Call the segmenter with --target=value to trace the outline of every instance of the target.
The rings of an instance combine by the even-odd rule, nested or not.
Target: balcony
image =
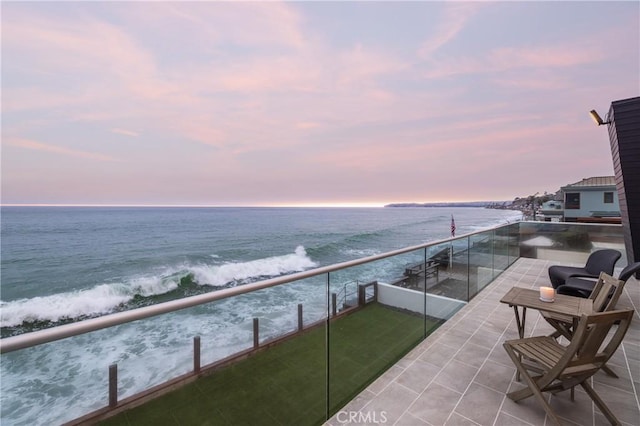
[[[546,260],[520,258],[452,318],[398,362],[330,419],[327,423],[331,425],[354,424],[369,424],[384,417],[387,424],[406,425],[537,425],[550,424],[542,407],[532,398],[516,403],[506,397],[506,393],[523,386],[515,377],[516,370],[501,344],[505,339],[518,338],[513,309],[498,301],[512,286],[535,288],[548,284],[547,268],[554,262]],[[623,342],[609,364],[620,378],[612,378],[601,372],[594,376],[592,386],[624,425],[640,425],[640,409],[638,393],[640,389],[640,323],[637,309],[640,305],[640,285],[634,277],[627,283],[617,307],[633,307],[636,311],[634,321]],[[569,425],[599,425],[610,424],[580,388],[571,402],[568,390],[550,397],[551,405]],[[553,330],[536,311],[531,311],[527,320],[526,335],[550,334]]]
[[[583,263],[590,250],[609,246],[623,251],[620,226],[517,223],[477,233],[291,276],[245,286],[232,295],[219,292],[148,309],[89,320],[78,333],[79,323],[39,332],[42,336],[3,339],[2,421],[8,424],[20,423],[21,410],[30,410],[35,423],[159,424],[347,424],[544,424],[544,412],[532,398],[516,404],[504,396],[514,385],[515,370],[500,343],[517,335],[513,309],[498,302],[511,286],[536,287],[547,283],[547,267],[552,263]],[[640,334],[637,320],[610,364],[621,378],[617,379],[598,374],[593,385],[622,422],[638,425],[640,417],[637,393],[640,381]],[[607,421],[591,405],[590,399],[578,390],[575,403],[565,393],[552,397],[552,403],[569,424],[603,424]],[[638,281],[629,280],[619,306],[637,307],[640,303]],[[149,348],[151,342],[161,341],[166,327],[188,329],[181,341]],[[25,408],[17,394],[32,385],[32,396],[51,390],[41,404]],[[527,334],[548,333],[551,329],[532,312],[527,321]],[[29,377],[12,377],[11,368],[20,363],[35,366]],[[91,368],[80,368],[74,361],[78,353],[95,353]],[[108,352],[111,346],[123,341],[130,345],[121,353]],[[239,307],[250,308],[253,318],[240,315]],[[78,377],[88,386],[73,384]],[[64,352],[69,357],[51,357]],[[306,304],[298,303],[303,294]],[[223,317],[224,323],[211,321]]]

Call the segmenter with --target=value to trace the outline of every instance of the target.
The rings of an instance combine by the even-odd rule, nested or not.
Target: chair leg
[[[534,396],[540,403],[552,422],[557,426],[561,426],[562,424],[559,418],[556,414],[551,407],[549,403],[534,381],[529,375],[525,368],[524,370],[523,368],[522,375],[527,383],[529,388],[531,392]]]
[[[589,383],[588,384],[588,379],[582,382],[581,385],[594,402],[596,405],[609,421],[613,425],[622,425],[619,421],[593,389]]]
[[[619,378],[619,376],[612,370],[607,365],[603,365],[602,368],[603,371],[608,375],[615,378]]]
[[[508,354],[512,359],[518,371],[527,384],[527,388],[507,394],[509,398],[516,402],[532,395],[538,400],[549,417],[554,424],[561,426],[562,423],[549,404],[540,390],[537,382],[530,375],[528,371],[518,360],[518,356],[513,349],[505,344]]]
[[[533,395],[533,393],[528,387],[517,391],[511,392],[506,395],[515,402],[517,402],[523,399],[525,399]]]
[[[525,369],[521,364],[520,355],[515,353],[512,348],[506,344],[503,345],[508,355],[512,360],[517,369],[516,380],[520,382],[521,374],[522,374],[521,369],[523,370],[528,377],[528,374]],[[511,399],[516,402],[520,400],[528,397],[533,394],[529,388],[529,387],[516,391],[512,392],[506,395]]]

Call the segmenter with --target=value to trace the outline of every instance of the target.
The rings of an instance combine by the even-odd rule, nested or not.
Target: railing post
[[[259,347],[259,319],[254,317],[253,322],[253,345],[254,349],[258,349]]]
[[[109,366],[109,407],[112,408],[116,407],[118,402],[117,385],[118,380],[117,377],[117,364],[113,364]]]
[[[194,360],[193,358],[194,366],[194,373],[197,373],[196,374],[200,372],[201,362],[201,341],[200,336],[196,336],[193,341],[194,345]]]
[[[361,307],[365,305],[366,301],[366,287],[362,285],[359,285],[358,288],[358,306]]]
[[[332,299],[332,316],[336,316],[337,314],[337,295],[336,293],[332,293],[331,295]]]
[[[298,330],[299,332],[303,331],[304,326],[303,321],[303,306],[302,304],[298,304]]]

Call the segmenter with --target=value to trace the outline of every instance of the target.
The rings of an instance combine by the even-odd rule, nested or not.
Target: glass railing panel
[[[319,321],[326,320],[327,310],[326,276],[322,275],[312,279],[302,280],[257,291],[247,295],[256,301],[252,310],[254,317],[254,321],[257,321],[259,332],[259,344],[263,345],[297,332],[303,328]]]
[[[626,263],[626,253],[621,225],[599,224],[583,224],[560,222],[522,222],[520,226],[521,256],[539,259],[552,260],[559,263],[568,264],[573,263],[584,264],[589,254],[597,249],[611,248],[619,251],[623,254],[616,267],[623,267]]]
[[[454,294],[463,294],[466,290],[466,297],[463,299],[459,297],[454,297],[458,300],[467,302],[470,300],[469,295],[469,241],[468,237],[462,237],[451,241],[451,248],[452,255],[450,259],[451,263],[449,264],[445,273],[446,279],[449,286],[454,286],[458,291]],[[450,314],[453,315],[454,311]]]
[[[108,405],[107,386],[110,365],[118,364],[118,400],[123,399],[180,376],[192,374],[194,369],[194,337],[200,350],[199,368],[216,368],[207,390],[234,406],[229,389],[243,395],[241,409],[235,404],[238,423],[249,422],[262,416],[284,424],[321,423],[380,374],[459,309],[520,255],[520,240],[527,241],[540,236],[571,250],[584,238],[582,224],[548,229],[549,223],[516,223],[508,226],[463,237],[371,262],[162,315],[2,355],[2,418],[15,423],[38,423],[42,419],[33,420],[24,398],[36,396],[38,407],[34,408],[41,417],[44,408],[58,422],[73,419]],[[586,230],[593,248],[609,244],[622,248],[621,227],[599,225]],[[230,410],[223,417],[234,418]],[[65,401],[74,401],[72,410]],[[388,331],[398,325],[401,331]],[[333,317],[327,329],[327,317]],[[301,324],[305,331],[298,333]]]
[[[475,295],[493,280],[494,274],[494,231],[486,231],[469,236],[469,294],[471,299]]]
[[[493,274],[494,278],[504,271],[510,264],[509,237],[509,228],[505,226],[505,227],[496,228],[494,232],[493,251]]]
[[[205,382],[211,399],[229,401],[217,408],[227,423],[234,424],[256,424],[268,419],[275,424],[318,424],[325,420],[327,387],[326,380],[326,359],[327,275],[325,274],[253,292],[218,302],[220,306],[233,315],[243,314],[242,323],[250,336],[248,356],[223,367],[209,376]],[[210,344],[215,347],[221,339],[214,333]],[[251,409],[240,409],[235,402],[242,400],[242,406]]]
[[[115,358],[111,356],[111,364],[117,364],[118,372],[117,388],[119,401],[186,373],[193,371],[193,337],[197,336],[203,328],[202,318],[194,315],[192,309],[188,309],[145,319],[121,325],[107,330],[114,332],[113,336],[96,343],[107,357],[109,349],[115,349],[112,354],[119,354]]]
[[[432,295],[465,302],[469,300],[469,296],[468,287],[469,283],[468,264],[468,244],[465,237],[430,246],[427,249],[427,259],[438,264],[438,285],[428,287],[426,292]]]
[[[9,353],[3,354],[1,367],[2,379],[2,422],[9,424],[59,424],[72,420],[95,410],[109,405],[109,373],[111,365],[137,358],[136,351],[144,351],[144,346],[155,337],[138,333],[135,326],[127,324],[77,336]],[[145,390],[141,383],[148,380],[152,381],[159,366],[157,362],[154,369],[145,364],[138,366],[135,371],[119,371],[120,381],[118,392],[119,397],[132,389]],[[175,370],[177,366],[167,359],[164,366],[168,370]],[[189,351],[189,346],[177,350]]]
[[[438,324],[425,316],[425,286],[436,284],[439,265],[435,263],[425,264],[425,250],[422,249],[330,273],[330,286],[337,308],[329,326],[329,416],[334,414],[415,346]],[[356,282],[358,289],[355,294],[348,289]]]
[[[520,256],[520,223],[515,223],[508,225],[508,229],[509,241],[508,245],[509,255],[509,265],[512,265]]]
[[[195,332],[200,339],[200,358],[202,366],[221,362],[253,348],[253,319],[255,315],[254,307],[256,303],[249,293],[224,299],[189,309],[189,313],[198,318],[201,325]]]

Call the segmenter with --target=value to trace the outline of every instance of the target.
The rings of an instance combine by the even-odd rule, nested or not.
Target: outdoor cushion
[[[557,288],[557,293],[560,294],[575,296],[579,297],[588,298],[596,285],[596,281],[594,281],[587,279],[575,277],[571,277],[565,281],[565,283]],[[625,267],[621,272],[618,278],[618,280],[625,282],[635,274],[640,271],[640,262],[635,262]]]
[[[598,250],[590,254],[584,267],[576,267],[556,265],[551,266],[548,271],[550,280],[553,287],[557,288],[565,283],[570,277],[588,277],[597,279],[602,271],[612,276],[616,262],[622,256],[619,251],[611,249]]]

